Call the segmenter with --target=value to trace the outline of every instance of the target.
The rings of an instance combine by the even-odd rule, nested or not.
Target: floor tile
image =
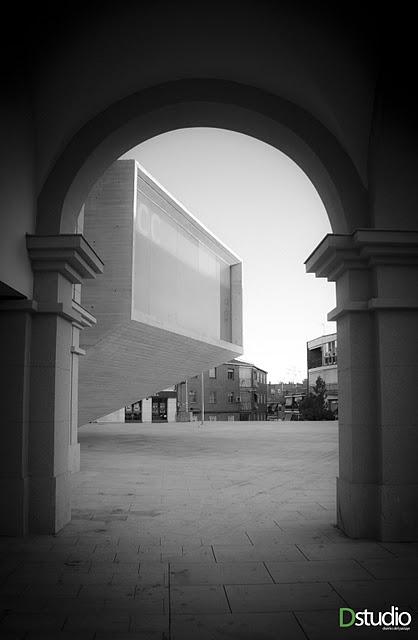
[[[210,585],[212,586],[195,586],[173,587],[170,593],[172,614],[209,613],[229,613],[228,603],[225,594],[224,589],[220,586]]]
[[[3,631],[17,631],[24,630],[28,631],[33,630],[43,630],[54,629],[58,630],[62,629],[66,619],[65,615],[40,613],[7,613],[0,623],[0,638]]]
[[[65,624],[64,630],[74,632],[89,630],[95,631],[102,630],[109,632],[129,631],[130,617],[127,612],[105,611],[101,610],[86,612],[79,612],[69,615]]]
[[[327,583],[314,583],[310,584],[284,584],[229,586],[225,587],[232,613],[245,612],[261,612],[292,611],[296,609],[316,610],[344,606],[344,602]]]
[[[268,614],[235,614],[193,615],[173,616],[171,626],[171,640],[259,640],[306,640],[306,637],[293,615],[289,613],[270,613]]]
[[[361,542],[353,540],[339,543],[309,543],[297,544],[302,553],[310,560],[347,559],[384,558],[391,558],[390,553],[379,544],[374,542]]]
[[[256,562],[272,560],[284,560],[295,561],[303,559],[304,557],[300,550],[294,545],[281,545],[278,544],[270,546],[249,546],[223,545],[213,545],[215,557],[217,562],[231,562],[235,561],[246,562]]]
[[[356,640],[368,640],[372,638],[382,637],[382,630],[370,626],[366,628],[358,627],[340,628],[339,623],[339,609],[334,609],[329,611],[310,611],[296,612],[295,615],[305,633],[308,640],[336,640],[353,638]],[[390,632],[387,637],[397,637],[396,632]],[[408,632],[405,637],[410,637]]]
[[[168,640],[169,634],[169,618],[168,613],[165,615],[149,615],[141,613],[135,613],[131,615],[131,621],[130,632],[135,634],[132,640],[136,640],[136,638],[147,640],[163,640],[161,639]],[[107,638],[103,638],[102,640],[112,640],[114,639],[109,637]],[[98,635],[97,640],[101,640]]]
[[[409,579],[413,578],[418,579],[418,558],[410,557],[402,557],[398,558],[379,560],[363,560],[358,562],[376,579]]]
[[[294,583],[317,582],[327,582],[333,580],[373,580],[372,576],[354,560],[344,560],[306,561],[298,562],[281,562],[267,561],[266,566],[270,573],[276,583]]]
[[[398,557],[413,557],[418,558],[418,542],[411,542],[409,543],[381,543],[383,547],[387,550],[392,554]]]
[[[344,582],[334,581],[331,583],[337,592],[347,603],[351,607],[355,609],[362,609],[366,608],[383,610],[382,607],[398,606],[408,610],[418,611],[418,580],[379,580],[379,582],[362,581]]]
[[[180,562],[170,564],[170,585],[177,586],[202,585],[209,584],[268,584],[272,582],[271,578],[263,563],[240,562],[226,563],[214,563],[188,564]]]

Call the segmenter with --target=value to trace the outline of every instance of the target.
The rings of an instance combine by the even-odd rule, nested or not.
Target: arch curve
[[[175,129],[191,127],[213,127],[227,129],[252,136],[277,148],[296,162],[311,180],[324,204],[334,233],[347,233],[357,228],[369,226],[367,200],[367,191],[349,156],[328,129],[304,109],[282,98],[253,87],[233,82],[208,79],[191,79],[165,83],[142,90],[112,105],[82,127],[67,146],[54,166],[41,190],[38,200],[37,234],[72,233],[82,205],[93,185],[110,164],[132,147],[152,137]]]

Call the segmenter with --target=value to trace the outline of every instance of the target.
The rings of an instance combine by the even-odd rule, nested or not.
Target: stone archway
[[[340,349],[341,402],[340,421],[340,476],[338,484],[338,522],[345,532],[352,537],[375,537],[388,540],[415,539],[418,533],[416,519],[412,517],[417,485],[411,490],[412,462],[399,483],[399,470],[402,466],[402,454],[407,446],[404,441],[393,462],[390,452],[394,435],[383,429],[385,406],[387,415],[393,415],[393,407],[387,407],[382,400],[388,384],[382,376],[385,359],[385,345],[390,345],[391,328],[398,320],[397,311],[411,309],[405,292],[400,288],[404,275],[398,264],[408,265],[416,249],[417,239],[407,232],[375,231],[371,229],[366,188],[348,155],[330,132],[307,112],[287,101],[254,88],[230,82],[206,80],[184,80],[150,88],[116,103],[88,123],[73,137],[51,171],[38,199],[37,235],[41,237],[55,236],[57,245],[74,233],[77,214],[91,187],[107,166],[135,144],[168,130],[190,126],[212,126],[229,129],[253,136],[276,147],[293,159],[311,179],[324,203],[335,235],[328,236],[307,262],[307,269],[337,282],[337,308],[330,317],[337,320]],[[34,529],[48,532],[60,528],[68,517],[68,509],[64,509],[60,518],[48,516]],[[54,514],[69,490],[64,478],[60,486],[54,475],[53,487],[59,487],[52,500]],[[51,347],[57,355],[68,346],[68,336]],[[79,262],[86,261],[87,247],[76,247]],[[402,425],[398,425],[397,434],[403,439]],[[51,252],[47,242],[41,251]],[[54,303],[66,304],[64,300],[54,298]],[[96,262],[91,268],[97,271],[101,268]],[[83,277],[82,268],[78,266],[79,278]],[[38,290],[45,291],[46,282]],[[93,265],[94,256],[87,257]],[[397,471],[391,474],[394,463]]]
[[[239,83],[207,80],[185,80],[163,84],[134,94],[110,107],[87,124],[76,134],[56,163],[38,198],[37,233],[70,233],[74,230],[76,217],[90,189],[107,167],[135,144],[167,131],[180,128],[204,126],[228,129],[252,136],[277,148],[295,161],[309,177],[323,201],[334,233],[347,233],[357,228],[369,226],[366,189],[350,158],[333,135],[305,110],[275,95]]]

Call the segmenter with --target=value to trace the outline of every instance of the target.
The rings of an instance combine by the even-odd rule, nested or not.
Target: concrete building
[[[204,420],[214,421],[255,420],[267,420],[267,372],[250,363],[234,359],[203,373]],[[178,403],[178,414],[180,420],[200,420],[202,416],[202,375],[197,375],[177,385]]]
[[[0,449],[0,533],[57,532],[69,518],[69,461],[78,411],[75,384],[80,349],[76,334],[95,320],[74,298],[72,285],[97,276],[106,266],[77,228],[79,213],[96,181],[128,148],[159,134],[184,127],[219,127],[251,135],[288,155],[309,177],[324,205],[332,230],[306,260],[307,271],[336,283],[337,306],[328,316],[337,323],[339,357],[339,467],[337,487],[339,527],[350,537],[386,540],[418,540],[418,414],[412,401],[418,384],[418,346],[415,333],[418,321],[418,182],[418,127],[411,89],[416,72],[415,23],[410,12],[398,9],[367,12],[367,8],[333,3],[324,11],[313,11],[310,3],[250,3],[194,6],[173,2],[162,10],[159,3],[101,3],[100,12],[87,7],[33,4],[23,11],[17,3],[7,6],[7,36],[0,43],[3,65],[1,127],[0,312],[3,440]],[[256,220],[243,220],[258,241]],[[216,365],[203,354],[200,371]]]
[[[337,334],[333,333],[311,340],[307,342],[307,362],[309,391],[315,386],[317,378],[321,377],[324,381],[326,385],[328,406],[330,410],[334,412],[338,410],[338,374],[337,363],[338,359],[337,348]]]
[[[239,258],[218,241],[187,211],[133,160],[119,160],[106,171],[90,192],[79,219],[87,239],[106,264],[106,276],[90,282],[84,286],[81,297],[82,307],[95,317],[97,322],[82,333],[80,345],[87,355],[80,360],[79,409],[79,426],[123,406],[137,402],[139,398],[147,398],[208,364],[217,364],[228,355],[242,353],[241,290],[241,265]]]

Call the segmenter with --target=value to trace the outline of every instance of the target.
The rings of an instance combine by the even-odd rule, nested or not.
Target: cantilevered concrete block
[[[87,355],[80,361],[79,408],[79,425],[87,422],[207,369],[242,353],[242,288],[240,259],[230,251],[159,185],[133,160],[123,160],[115,163],[99,180],[90,194],[84,209],[84,234],[105,263],[105,273],[100,279],[83,286],[82,304],[97,320],[97,325],[82,332],[81,341]]]

